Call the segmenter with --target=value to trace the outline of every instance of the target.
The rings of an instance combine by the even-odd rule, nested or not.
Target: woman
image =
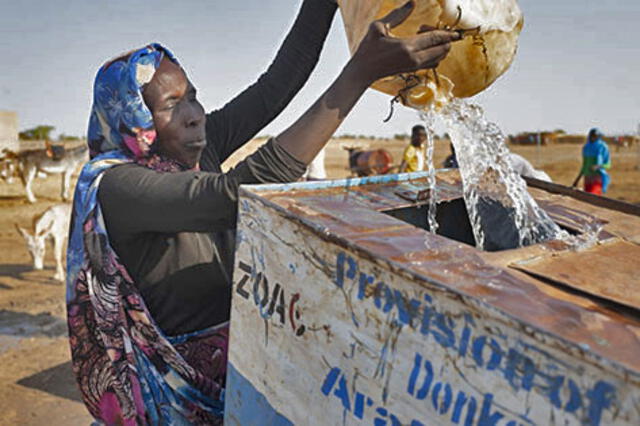
[[[331,0],[305,0],[293,27],[268,71],[224,108],[206,115],[189,80],[173,55],[163,46],[153,44],[103,65],[96,78],[88,136],[92,159],[83,169],[76,190],[68,260],[67,303],[73,366],[87,407],[95,418],[106,424],[217,424],[222,419],[237,196],[239,184],[292,181],[299,178],[369,85],[383,76],[436,66],[447,54],[450,42],[459,39],[456,33],[435,30],[404,41],[391,37],[388,32],[412,12],[411,2],[372,25],[360,48],[327,91],[299,120],[228,173],[221,173],[220,163],[278,115],[307,79],[315,64],[337,6]]]
[[[584,177],[584,191],[598,195],[602,195],[607,192],[608,186],[610,182],[610,177],[607,172],[611,167],[610,155],[608,146],[604,140],[604,136],[598,128],[592,128],[589,132],[587,139],[582,151],[583,161],[581,169],[572,186],[576,187],[581,177]]]

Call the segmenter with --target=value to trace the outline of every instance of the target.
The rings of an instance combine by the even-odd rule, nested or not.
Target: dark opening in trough
[[[478,208],[483,229],[489,229],[493,232],[486,233],[483,250],[491,252],[518,248],[520,243],[516,225],[513,218],[513,209],[505,207],[496,201],[487,199],[480,199]],[[464,199],[461,198],[437,203],[436,220],[439,226],[436,234],[473,246],[476,244]],[[415,206],[384,211],[384,213],[422,229],[429,230],[428,219],[427,221],[428,204],[421,204]],[[573,230],[567,230],[574,234]]]

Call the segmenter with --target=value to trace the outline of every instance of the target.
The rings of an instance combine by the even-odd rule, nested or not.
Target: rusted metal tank
[[[584,233],[596,223],[602,226],[591,249],[576,251],[560,240],[506,251],[483,252],[468,244],[459,177],[456,171],[438,172],[438,216],[444,236],[426,232],[426,174],[392,175],[336,181],[241,187],[235,264],[225,422],[230,425],[270,424],[479,425],[580,425],[640,425],[640,226],[639,208],[540,181],[529,180],[531,194],[559,225],[575,234]]]
[[[386,149],[368,150],[361,150],[357,148],[347,148],[349,155],[349,168],[354,175],[362,177],[374,175],[380,175],[388,173],[392,167],[393,159],[390,153]]]

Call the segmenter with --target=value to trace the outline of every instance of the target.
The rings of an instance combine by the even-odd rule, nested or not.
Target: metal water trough
[[[438,175],[439,220],[446,236],[429,234],[424,228],[427,180],[424,174],[394,175],[351,180],[241,187],[235,264],[225,423],[231,425],[269,424],[478,425],[573,425],[640,425],[640,212],[638,207],[531,180],[530,193],[558,224],[576,235],[601,224],[596,246],[576,252],[560,241],[501,251],[481,251],[469,244],[457,171],[442,171]]]

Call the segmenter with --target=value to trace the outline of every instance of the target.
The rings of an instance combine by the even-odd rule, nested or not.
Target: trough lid
[[[569,251],[560,253],[550,257],[546,256],[515,262],[508,266],[533,275],[551,280],[589,294],[604,298],[640,310],[640,267],[638,263],[640,256],[640,246],[620,240],[614,242],[594,247],[585,251],[577,252]]]

